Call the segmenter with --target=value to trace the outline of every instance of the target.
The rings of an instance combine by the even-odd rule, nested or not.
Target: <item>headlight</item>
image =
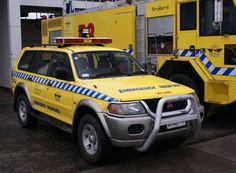
[[[122,115],[120,116],[125,115],[123,116],[128,115],[142,115],[147,114],[145,109],[141,103],[139,102],[133,102],[131,103],[112,103],[108,106],[108,110],[107,108],[109,114],[118,115]]]
[[[200,105],[200,101],[199,98],[195,92],[194,94],[191,94],[195,97],[198,107]]]

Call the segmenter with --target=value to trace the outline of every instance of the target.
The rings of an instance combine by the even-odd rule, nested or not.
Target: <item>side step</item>
[[[47,115],[48,114],[39,113],[41,112],[34,111],[33,113],[32,111],[32,116],[33,116],[39,119],[40,120],[44,121],[50,124],[51,125],[56,127],[62,130],[67,133],[72,134],[73,130],[73,129],[72,125],[70,125],[66,123],[62,122],[57,119]]]

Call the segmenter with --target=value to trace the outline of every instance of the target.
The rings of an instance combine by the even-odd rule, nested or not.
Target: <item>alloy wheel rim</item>
[[[22,99],[19,104],[19,114],[22,121],[26,121],[27,115],[27,109],[26,104]]]
[[[82,134],[83,145],[88,154],[93,155],[97,152],[98,146],[98,139],[96,131],[94,127],[90,124],[87,124],[83,127]]]

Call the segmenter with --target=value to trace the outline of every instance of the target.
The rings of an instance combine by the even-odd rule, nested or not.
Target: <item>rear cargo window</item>
[[[18,65],[18,69],[26,71],[30,71],[30,66],[36,52],[34,51],[25,51],[20,60],[20,61]]]

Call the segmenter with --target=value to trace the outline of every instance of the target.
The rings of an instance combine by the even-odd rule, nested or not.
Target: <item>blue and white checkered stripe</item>
[[[231,76],[236,76],[236,68],[227,68],[219,67],[215,67],[212,63],[207,57],[205,54],[201,53],[201,51],[199,50],[194,51],[196,52],[192,52],[187,49],[183,49],[185,50],[178,50],[179,57],[180,56],[184,56],[193,57],[197,57],[195,56],[199,57],[200,60],[212,75],[216,75]]]
[[[116,99],[94,90],[86,88],[79,86],[66,83],[57,81],[55,80],[51,80],[44,78],[18,72],[13,71],[12,73],[12,77],[21,78],[21,79],[30,80],[34,82],[39,83],[45,85],[46,85],[50,82],[52,87],[53,87],[65,90],[76,93],[84,95],[91,97],[109,102],[117,101],[116,100]]]
[[[180,56],[193,57],[197,56],[199,52],[199,50],[197,50],[194,52],[190,51],[187,49],[179,49],[178,52],[179,57]]]

